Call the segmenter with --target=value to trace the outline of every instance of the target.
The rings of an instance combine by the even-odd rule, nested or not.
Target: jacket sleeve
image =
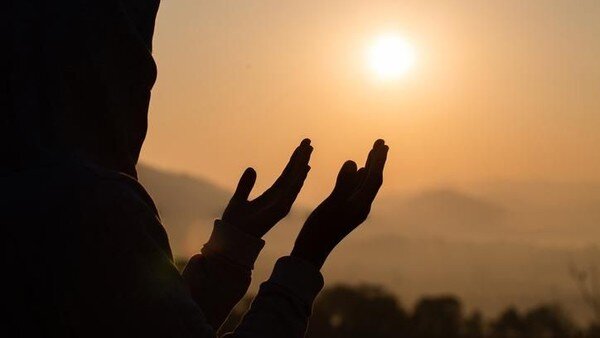
[[[263,240],[244,233],[230,224],[216,220],[210,239],[201,250],[201,254],[197,254],[190,259],[183,272],[183,278],[189,289],[193,299],[205,314],[209,323],[215,331],[219,329],[233,308],[244,296],[251,282],[251,273],[255,261],[264,245]]]
[[[279,259],[276,264],[269,280],[263,283],[249,310],[245,315],[242,321],[235,331],[227,335],[228,338],[252,338],[256,337],[269,338],[301,338],[305,335],[312,308],[313,301],[324,285],[322,274],[310,263],[298,258],[287,256]]]

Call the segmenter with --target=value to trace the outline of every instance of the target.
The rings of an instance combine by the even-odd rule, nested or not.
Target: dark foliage
[[[394,295],[379,287],[366,285],[355,287],[339,285],[323,291],[315,303],[306,338],[493,338],[600,338],[600,326],[592,325],[586,329],[578,328],[570,318],[560,307],[553,305],[542,305],[522,313],[512,307],[507,309],[496,318],[486,322],[479,311],[465,316],[460,302],[457,298],[449,296],[425,297],[418,302],[411,314],[404,310]],[[236,308],[221,330],[227,332],[233,329],[251,303],[250,298],[246,298]]]

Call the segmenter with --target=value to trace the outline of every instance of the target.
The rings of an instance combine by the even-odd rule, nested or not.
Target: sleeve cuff
[[[291,256],[287,256],[279,259],[276,263],[269,282],[285,287],[307,304],[312,304],[314,300],[324,285],[324,280],[322,275],[318,269],[308,262],[300,258]]]
[[[216,256],[223,258],[235,264],[247,269],[253,269],[254,263],[265,244],[264,240],[252,236],[245,233],[233,226],[220,220],[216,220],[210,237],[208,241],[203,247],[201,251],[203,255],[207,257]]]

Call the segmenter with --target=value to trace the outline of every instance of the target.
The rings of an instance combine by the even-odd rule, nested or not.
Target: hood
[[[123,172],[136,178],[135,166],[147,131],[147,116],[151,89],[156,79],[156,67],[151,54],[154,23],[159,0],[13,0],[9,19],[12,38],[9,50],[9,74],[6,89],[7,96],[1,101],[8,106],[2,116],[5,135],[9,135],[8,156],[13,166],[27,166],[41,158],[75,157],[108,169]]]

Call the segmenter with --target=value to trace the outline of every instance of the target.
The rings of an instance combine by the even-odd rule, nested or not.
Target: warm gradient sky
[[[384,137],[391,148],[384,193],[438,184],[451,185],[495,179],[600,182],[600,0],[509,0],[403,1],[311,0],[293,1],[271,0],[163,0],[157,22],[154,52],[160,73],[153,94],[148,137],[141,160],[163,168],[205,176],[224,186],[232,187],[245,166],[252,165],[258,170],[260,186],[271,181],[287,160],[289,153],[303,137],[311,137],[315,149],[305,198],[321,196],[330,186],[340,164],[347,158],[361,159],[375,138]],[[379,84],[367,70],[365,59],[366,48],[380,33],[397,32],[412,43],[418,54],[415,67],[400,80]]]

